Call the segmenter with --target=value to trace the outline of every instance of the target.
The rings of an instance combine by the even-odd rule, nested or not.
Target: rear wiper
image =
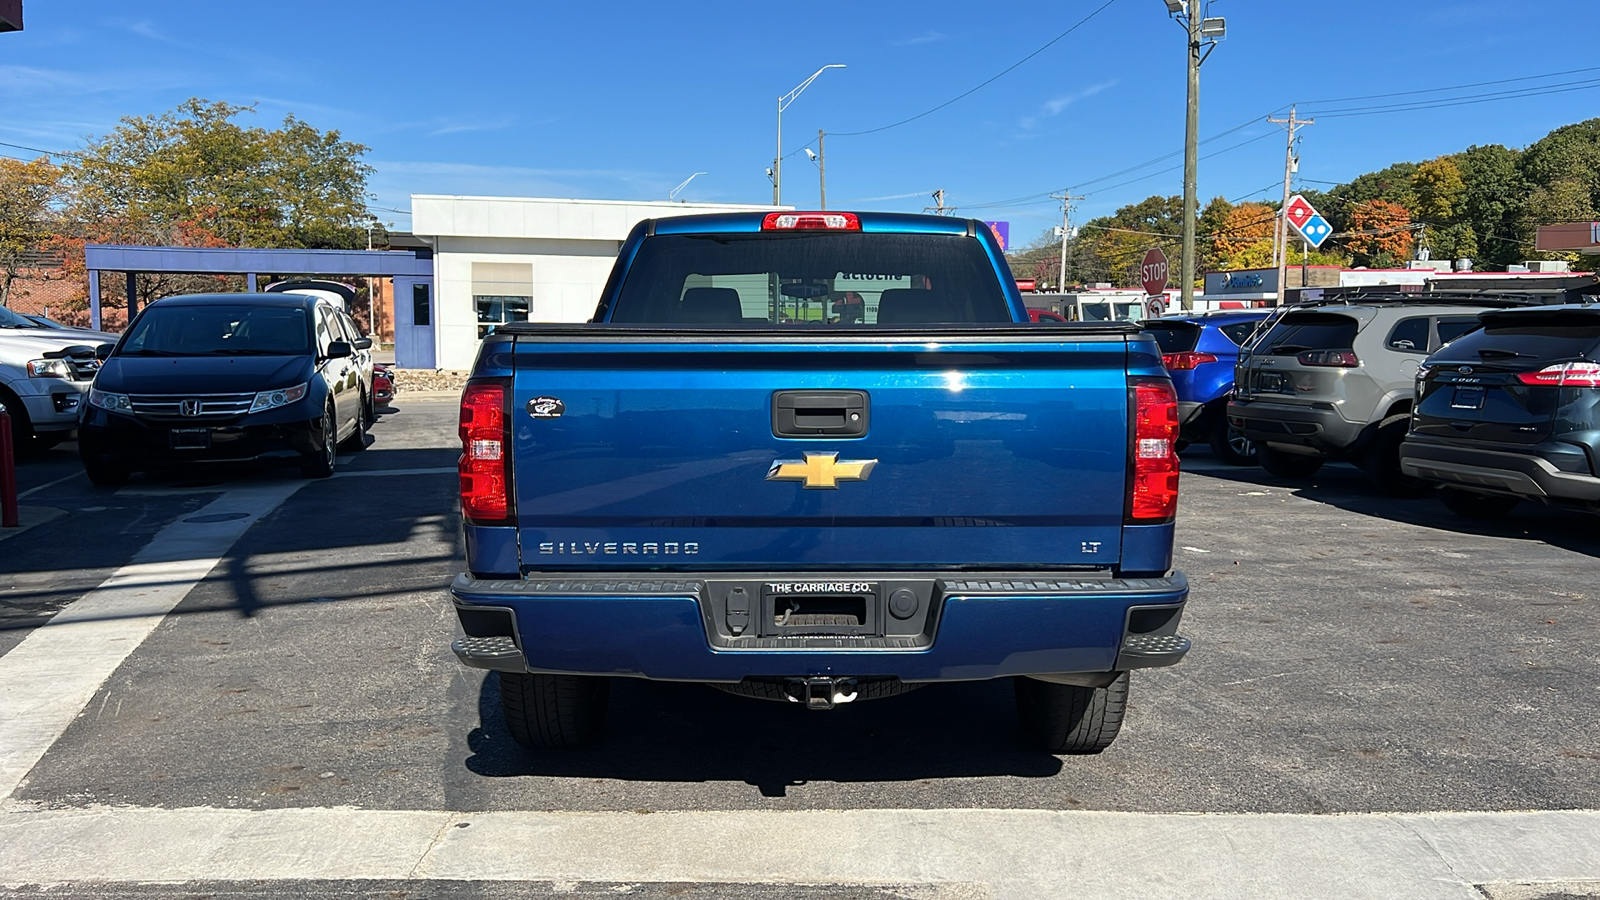
[[[1499,358],[1512,358],[1529,357],[1535,355],[1522,353],[1516,351],[1493,348],[1482,348],[1477,351],[1480,358],[1496,357]]]

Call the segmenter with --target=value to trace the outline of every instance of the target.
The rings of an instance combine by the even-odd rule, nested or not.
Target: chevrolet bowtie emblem
[[[878,460],[837,460],[838,453],[816,453],[806,452],[803,461],[793,460],[779,460],[772,463],[767,476],[768,481],[801,481],[805,489],[837,489],[839,481],[865,481],[876,464]]]

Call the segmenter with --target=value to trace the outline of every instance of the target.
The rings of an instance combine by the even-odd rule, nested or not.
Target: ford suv
[[[1517,297],[1388,294],[1359,296],[1297,305],[1284,310],[1244,356],[1236,373],[1234,397],[1228,406],[1228,420],[1258,446],[1259,461],[1268,472],[1282,478],[1308,478],[1330,460],[1347,460],[1358,464],[1378,489],[1395,496],[1422,496],[1433,487],[1400,471],[1399,450],[1409,425],[1416,374],[1427,355],[1478,326],[1477,314],[1487,309],[1531,302]]]
[[[0,403],[10,415],[15,447],[22,453],[43,451],[71,437],[79,416],[79,408],[100,364],[94,354],[97,345],[115,340],[115,336],[96,332],[62,330],[43,326],[9,309],[0,306]]]
[[[1477,519],[1506,515],[1523,500],[1600,512],[1600,307],[1588,305],[1491,312],[1481,316],[1484,327],[1451,344],[1427,360],[1417,375],[1418,399],[1410,432],[1399,452],[1403,473],[1442,485],[1439,496],[1456,513]]]

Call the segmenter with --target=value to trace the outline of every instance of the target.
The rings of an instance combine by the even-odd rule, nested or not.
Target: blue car
[[[1234,385],[1234,370],[1242,347],[1257,327],[1269,314],[1269,310],[1240,310],[1157,318],[1142,324],[1156,339],[1177,394],[1181,429],[1181,443],[1208,443],[1216,457],[1229,464],[1241,466],[1256,464],[1256,447],[1227,422],[1226,407]]]

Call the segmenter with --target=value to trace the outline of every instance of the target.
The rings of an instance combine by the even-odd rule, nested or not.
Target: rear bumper
[[[1459,488],[1535,499],[1590,503],[1600,502],[1600,478],[1560,471],[1549,461],[1534,455],[1454,445],[1411,436],[1400,447],[1400,467],[1406,475]]]
[[[989,679],[1017,675],[1093,673],[1176,664],[1189,651],[1189,641],[1176,633],[1189,588],[1182,573],[1151,579],[1115,579],[1071,572],[1017,575],[959,574],[923,578],[929,598],[924,615],[899,624],[919,631],[843,637],[766,637],[732,634],[723,626],[718,576],[628,579],[617,576],[575,577],[546,581],[481,581],[462,574],[450,588],[465,635],[452,648],[467,666],[508,671],[640,677],[663,680],[735,682],[747,677],[889,676],[910,682]],[[750,575],[756,582],[792,576]]]
[[[1327,456],[1345,455],[1358,448],[1366,424],[1350,422],[1340,416],[1336,409],[1320,409],[1305,405],[1246,399],[1229,401],[1227,409],[1228,420],[1252,441],[1305,447]]]

